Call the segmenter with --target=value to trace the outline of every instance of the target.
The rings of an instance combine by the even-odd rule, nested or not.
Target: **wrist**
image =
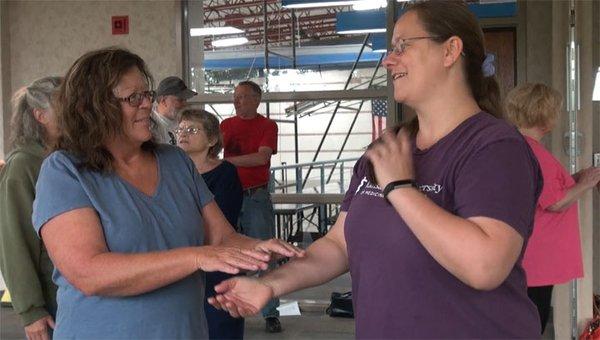
[[[387,184],[383,189],[383,196],[385,200],[389,202],[389,196],[391,192],[396,190],[399,189],[404,189],[417,188],[417,186],[416,182],[412,179],[402,179],[404,180],[399,180],[393,181]]]
[[[273,282],[270,282],[267,277],[261,277],[257,279],[259,280],[259,282],[270,289],[271,293],[271,298],[278,296],[274,285]]]

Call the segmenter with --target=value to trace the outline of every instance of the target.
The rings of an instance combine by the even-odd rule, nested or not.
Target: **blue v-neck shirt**
[[[88,207],[94,209],[98,214],[109,251],[121,253],[138,253],[168,250],[181,247],[200,246],[204,243],[203,221],[200,209],[213,200],[213,196],[188,156],[181,149],[168,145],[159,145],[154,151],[158,164],[159,182],[153,196],[146,195],[114,173],[105,174],[80,168],[76,158],[63,151],[54,152],[43,163],[36,189],[33,217],[34,227],[38,233],[47,221],[63,213],[76,209]],[[54,338],[127,338],[131,339],[208,338],[208,333],[203,309],[204,291],[204,273],[198,272],[168,286],[138,296],[122,297],[86,296],[65,279],[56,268],[52,278],[58,286],[57,298],[58,302],[57,327],[54,333]]]

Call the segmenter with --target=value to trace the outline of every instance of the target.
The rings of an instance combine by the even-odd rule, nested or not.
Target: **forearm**
[[[555,212],[560,212],[565,210],[578,200],[585,192],[589,188],[578,183],[565,192],[565,196],[561,199],[547,208],[548,211]]]
[[[275,296],[281,296],[298,290],[323,284],[348,271],[348,263],[346,249],[339,243],[325,236],[313,243],[307,250],[306,256],[294,259],[275,270],[270,272],[259,279],[272,288]]]
[[[255,153],[244,155],[229,157],[226,158],[226,160],[238,167],[250,167],[261,166],[265,165],[269,163],[270,158],[263,157],[265,156],[259,152]]]
[[[471,221],[452,214],[441,208],[416,189],[403,188],[392,191],[388,197],[395,209],[430,255],[443,267],[463,282],[474,288],[481,289],[489,289],[503,281],[508,274],[514,263],[510,255],[512,249],[504,249],[478,225]]]
[[[78,272],[74,273],[76,276],[73,284],[86,295],[117,296],[131,296],[149,292],[180,280],[195,272],[198,268],[197,261],[197,248],[188,247],[165,251],[145,253],[129,254],[108,252],[100,253],[85,261]]]

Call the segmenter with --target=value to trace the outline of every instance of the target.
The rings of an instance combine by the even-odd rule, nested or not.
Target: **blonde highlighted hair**
[[[506,118],[515,125],[520,128],[528,128],[537,127],[546,128],[552,125],[562,110],[563,97],[558,91],[546,85],[539,83],[526,83],[515,88],[508,93],[504,103]]]

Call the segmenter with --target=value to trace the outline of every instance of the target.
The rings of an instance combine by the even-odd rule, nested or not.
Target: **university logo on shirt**
[[[378,185],[371,183],[365,175],[361,180],[354,194],[355,196],[360,195],[364,195],[378,197],[383,198],[383,193],[381,188]],[[435,183],[430,184],[417,184],[418,189],[422,192],[429,195],[434,194],[438,194],[442,192],[444,188],[441,184]]]

